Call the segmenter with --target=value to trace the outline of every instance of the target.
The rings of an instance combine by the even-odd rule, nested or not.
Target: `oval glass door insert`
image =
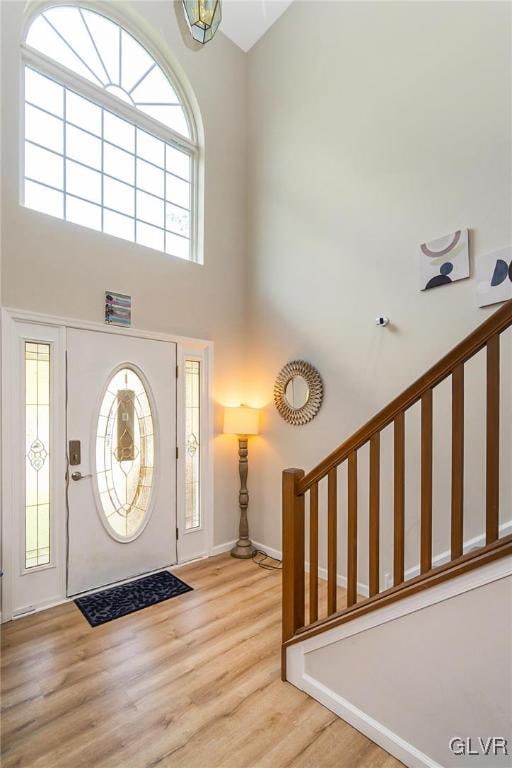
[[[103,521],[109,533],[118,540],[131,540],[141,533],[147,521],[152,491],[154,468],[154,423],[149,397],[142,379],[132,368],[124,367],[114,374],[108,383],[99,412],[96,439],[96,474]]]

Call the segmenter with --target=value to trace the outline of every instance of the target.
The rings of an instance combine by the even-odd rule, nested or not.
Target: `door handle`
[[[94,475],[90,474],[82,475],[83,474],[79,471],[74,471],[71,475],[72,480],[77,481],[78,481],[82,479],[90,478]]]

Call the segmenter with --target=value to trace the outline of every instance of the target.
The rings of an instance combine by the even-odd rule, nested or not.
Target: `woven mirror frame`
[[[298,426],[310,422],[317,414],[322,404],[323,398],[323,384],[319,373],[316,368],[304,361],[293,361],[286,364],[279,373],[274,384],[274,403],[280,415],[287,423]],[[308,390],[307,398],[302,406],[293,408],[287,398],[287,389],[290,383],[298,377],[304,380]]]

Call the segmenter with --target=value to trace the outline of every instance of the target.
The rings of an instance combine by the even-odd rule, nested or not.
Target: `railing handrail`
[[[297,495],[302,495],[318,482],[328,475],[329,471],[335,468],[345,461],[352,452],[361,448],[376,434],[391,424],[395,418],[420,400],[424,393],[436,386],[451,374],[456,367],[466,362],[483,349],[489,340],[512,325],[512,299],[493,314],[457,345],[437,363],[353,434],[297,483],[296,489]]]

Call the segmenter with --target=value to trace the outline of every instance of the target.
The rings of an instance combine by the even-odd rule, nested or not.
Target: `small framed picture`
[[[109,291],[105,291],[105,323],[120,326],[131,327],[131,296]]]

